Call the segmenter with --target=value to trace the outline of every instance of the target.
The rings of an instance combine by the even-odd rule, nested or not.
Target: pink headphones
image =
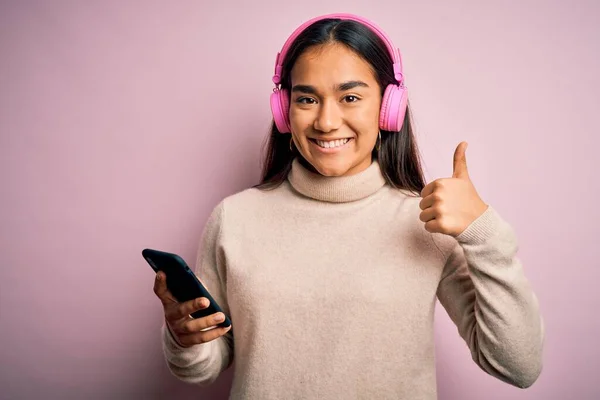
[[[304,29],[313,23],[324,19],[333,18],[357,21],[369,27],[385,43],[386,47],[394,62],[393,67],[395,78],[398,84],[391,84],[387,86],[382,99],[379,120],[379,128],[386,131],[397,132],[401,129],[407,106],[407,90],[404,84],[400,50],[394,47],[391,41],[382,30],[373,23],[362,17],[356,15],[344,13],[337,13],[320,16],[307,21],[295,30],[285,43],[281,51],[277,54],[273,79],[275,86],[270,100],[273,117],[278,130],[282,133],[287,133],[291,132],[289,118],[289,96],[286,89],[280,89],[282,67],[283,61],[291,45]]]

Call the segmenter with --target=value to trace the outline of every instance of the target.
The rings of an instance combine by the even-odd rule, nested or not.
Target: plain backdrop
[[[598,209],[600,53],[599,2],[590,1],[376,1],[307,0],[299,2],[249,1],[16,1],[0,3],[0,397],[4,399],[197,399],[226,399],[233,374],[228,370],[208,389],[187,385],[171,376],[163,360],[159,331],[163,311],[152,291],[154,275],[141,256],[142,248],[153,247],[175,252],[192,261],[208,214],[222,198],[259,182],[261,148],[271,121],[269,99],[275,56],[290,33],[305,20],[330,12],[360,13],[382,27],[401,50],[427,181],[452,175],[452,152],[461,140],[468,141],[467,157],[470,174],[482,198],[496,208],[518,233],[520,259],[540,301],[546,328],[544,368],[539,380],[528,390],[517,389],[492,378],[478,368],[443,309],[438,305],[436,316],[437,370],[439,399],[591,399],[600,396],[597,372],[600,368],[599,321],[600,213]]]

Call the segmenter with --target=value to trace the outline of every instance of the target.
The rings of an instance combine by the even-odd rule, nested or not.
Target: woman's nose
[[[342,120],[342,116],[341,111],[335,101],[324,101],[314,122],[314,129],[324,132],[328,132],[336,129],[340,127]]]

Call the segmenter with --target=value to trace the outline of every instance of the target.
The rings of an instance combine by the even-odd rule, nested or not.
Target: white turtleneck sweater
[[[544,329],[537,301],[516,255],[518,246],[514,232],[491,206],[458,237],[428,233],[419,219],[419,197],[386,185],[377,161],[361,173],[347,177],[324,177],[307,170],[295,159],[287,181],[272,192],[251,188],[226,198],[214,208],[203,233],[195,271],[230,318],[233,330],[220,339],[188,348],[180,348],[163,325],[163,349],[170,371],[182,380],[203,385],[211,383],[235,360],[231,399],[283,400],[300,399],[437,399],[434,354],[434,305],[439,299],[471,352],[473,360],[486,372],[517,387],[530,387],[541,372]]]

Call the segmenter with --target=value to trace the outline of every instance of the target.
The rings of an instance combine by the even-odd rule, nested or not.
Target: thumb
[[[164,306],[177,302],[173,297],[168,289],[166,282],[166,275],[161,270],[156,274],[156,278],[154,284],[154,292]]]
[[[469,144],[466,142],[461,142],[457,147],[454,154],[453,169],[453,178],[469,178],[468,169],[467,170],[466,150]]]

